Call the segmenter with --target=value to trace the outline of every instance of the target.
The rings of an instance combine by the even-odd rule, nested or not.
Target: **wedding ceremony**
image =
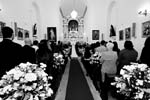
[[[150,0],[0,0],[0,100],[150,100]]]

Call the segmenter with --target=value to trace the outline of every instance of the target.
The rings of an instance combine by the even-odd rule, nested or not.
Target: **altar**
[[[71,16],[67,17],[64,17],[63,20],[63,37],[64,41],[69,41],[71,43],[72,47],[72,57],[77,57],[76,51],[75,50],[75,46],[76,42],[80,41],[84,41],[84,36],[85,38],[84,33],[84,21],[83,17],[77,16],[76,18],[72,18]]]

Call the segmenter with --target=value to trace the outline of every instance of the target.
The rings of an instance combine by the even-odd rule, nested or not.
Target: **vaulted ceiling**
[[[61,0],[60,10],[62,14],[62,16],[66,17],[69,16],[70,16],[71,12],[74,10],[76,10],[78,14],[79,17],[84,17],[85,14],[87,9],[86,0]]]

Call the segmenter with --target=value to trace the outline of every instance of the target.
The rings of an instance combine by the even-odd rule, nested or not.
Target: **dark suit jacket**
[[[0,77],[2,77],[5,72],[8,71],[13,68],[17,65],[21,63],[22,61],[22,56],[21,52],[22,54],[22,49],[21,45],[18,44],[11,41],[12,40],[5,39],[1,42],[0,43]]]
[[[26,45],[23,47],[23,62],[26,63],[26,62],[35,63],[35,49],[30,46]]]

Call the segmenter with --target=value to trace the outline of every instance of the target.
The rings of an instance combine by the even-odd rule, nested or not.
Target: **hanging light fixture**
[[[73,9],[71,13],[72,14],[70,14],[73,19],[77,19],[76,18],[78,15],[77,11],[75,9],[75,0],[73,0]]]
[[[76,18],[78,14],[76,10],[73,10],[71,13],[71,17],[74,19],[76,19]]]

